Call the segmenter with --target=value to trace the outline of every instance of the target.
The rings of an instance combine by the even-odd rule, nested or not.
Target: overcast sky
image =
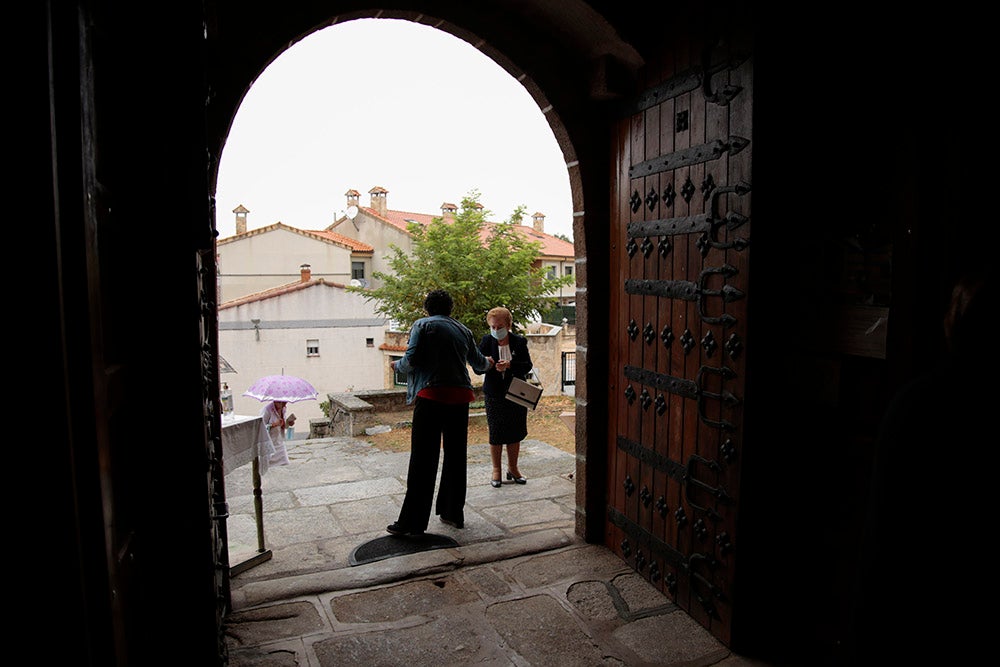
[[[439,215],[442,202],[458,204],[473,189],[480,191],[480,201],[495,221],[506,220],[518,205],[526,206],[525,225],[536,210],[545,214],[545,232],[572,237],[572,206],[566,162],[539,107],[516,80],[472,46],[444,32],[403,20],[365,19],[328,27],[298,42],[276,58],[252,86],[238,110],[221,157],[217,189],[217,226],[220,238],[235,234],[233,209],[242,203],[248,210],[248,230],[279,222],[303,229],[325,229],[346,207],[345,191],[355,189],[361,193],[360,204],[369,205],[368,191],[377,185],[386,188],[389,209]]]

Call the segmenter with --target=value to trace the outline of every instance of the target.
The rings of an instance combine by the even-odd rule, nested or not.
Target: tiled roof
[[[542,257],[546,257],[553,258],[557,257],[564,258],[571,261],[575,256],[574,245],[570,242],[565,241],[554,236],[536,231],[533,227],[522,225],[514,225],[513,228],[523,236],[527,237],[531,241],[542,243],[540,253]],[[482,234],[484,237],[490,232],[484,227]],[[504,223],[487,223],[490,225],[502,224]]]
[[[384,220],[401,230],[405,232],[409,222],[416,222],[424,226],[429,225],[435,217],[441,217],[440,213],[435,215],[391,210],[387,210],[384,216],[379,215],[375,210],[367,207],[363,210],[377,218]]]
[[[375,249],[367,244],[331,231],[323,230],[302,230],[278,222],[268,226],[248,231],[245,233],[217,240],[217,245],[225,245],[232,242],[256,235],[260,235],[281,229],[327,242],[333,243],[350,250],[354,253],[373,254]]]
[[[326,238],[338,244],[350,246],[352,250],[357,253],[374,253],[374,248],[367,244],[334,232],[325,230],[304,230],[309,234]]]
[[[539,233],[532,226],[517,225],[513,227],[523,235],[542,244],[540,252],[542,257],[572,259],[576,256],[573,244],[546,233]],[[416,222],[424,226],[429,225],[433,219],[443,216],[392,210],[387,210],[385,215],[379,215],[375,209],[368,207],[362,207],[361,210],[373,217],[384,221],[402,231],[407,232],[407,226],[409,222]],[[481,234],[484,241],[489,233],[489,226],[506,223],[495,223],[487,222]]]
[[[250,303],[261,301],[312,287],[318,285],[324,285],[333,288],[345,289],[344,285],[326,280],[323,278],[317,278],[306,281],[298,281],[282,285],[265,290],[240,297],[223,303],[218,306],[218,310],[222,310]]]

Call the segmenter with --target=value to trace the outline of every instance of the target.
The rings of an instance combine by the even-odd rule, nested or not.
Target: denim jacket
[[[484,374],[490,367],[488,359],[480,352],[469,329],[453,318],[442,315],[434,315],[418,319],[411,328],[407,349],[403,357],[396,365],[396,371],[407,374],[407,404],[413,403],[419,391],[427,387],[446,386],[472,388],[467,364],[478,374]]]

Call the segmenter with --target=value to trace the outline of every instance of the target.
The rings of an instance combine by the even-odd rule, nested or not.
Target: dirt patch
[[[528,439],[539,440],[569,453],[575,453],[575,434],[559,416],[564,412],[573,412],[575,408],[575,400],[572,396],[558,395],[556,396],[543,396],[535,410],[528,413]],[[381,413],[376,414],[376,424],[391,426],[392,430],[384,433],[360,436],[361,439],[382,450],[398,452],[409,451],[410,439],[410,424],[412,417],[412,408],[401,412]],[[485,417],[475,417],[476,413],[483,413],[484,409],[480,403],[473,403],[470,409],[469,444],[488,444],[488,429]]]

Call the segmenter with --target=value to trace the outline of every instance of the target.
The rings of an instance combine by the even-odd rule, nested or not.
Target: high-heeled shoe
[[[526,484],[527,480],[525,477],[521,476],[516,477],[508,470],[506,474],[507,479],[516,483],[517,484]]]
[[[491,479],[490,483],[493,488],[499,488],[503,485],[501,479]]]

